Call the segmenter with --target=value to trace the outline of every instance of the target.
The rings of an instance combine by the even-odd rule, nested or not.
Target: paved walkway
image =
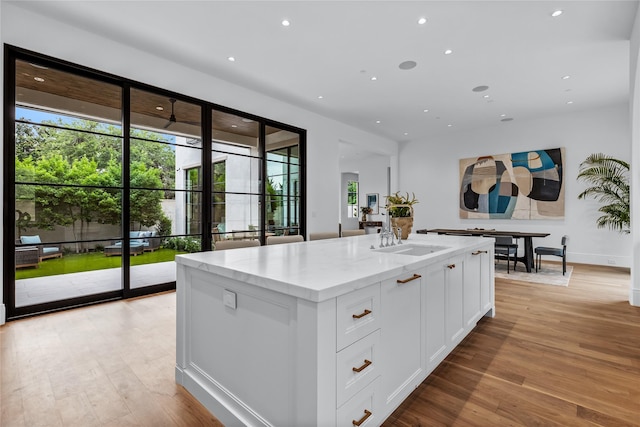
[[[18,280],[15,287],[16,297],[16,307],[22,307],[37,304],[117,290],[122,289],[120,268],[112,268],[92,271]],[[157,284],[176,281],[176,265],[174,261],[141,265],[131,267],[130,278],[132,289]]]

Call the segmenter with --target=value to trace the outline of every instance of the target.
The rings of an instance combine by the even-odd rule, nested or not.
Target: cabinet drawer
[[[379,379],[376,379],[337,410],[337,426],[352,427],[356,426],[361,427],[367,427],[378,426],[384,421],[381,417],[381,411],[380,398],[378,390]]]
[[[337,355],[336,371],[337,397],[337,406],[340,406],[364,388],[376,378],[380,375],[379,354],[380,331],[378,330],[365,337],[342,350]]]
[[[364,337],[379,328],[380,318],[380,283],[337,297],[337,319],[336,323],[337,327],[337,346],[336,350],[339,351],[358,340]]]

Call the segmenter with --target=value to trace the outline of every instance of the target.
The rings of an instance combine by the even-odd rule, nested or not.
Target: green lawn
[[[40,263],[38,268],[21,268],[16,270],[16,280],[30,278],[73,273],[78,272],[113,268],[117,268],[121,266],[121,256],[106,256],[101,252],[94,253],[71,254],[58,258],[45,260]],[[145,252],[144,254],[136,256],[130,256],[132,266],[162,262],[174,260],[175,255],[185,253],[170,249],[161,248],[153,252]]]

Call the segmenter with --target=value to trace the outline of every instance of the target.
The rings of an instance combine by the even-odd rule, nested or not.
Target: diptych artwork
[[[460,218],[507,219],[564,219],[564,168],[565,148],[541,150],[460,159]]]

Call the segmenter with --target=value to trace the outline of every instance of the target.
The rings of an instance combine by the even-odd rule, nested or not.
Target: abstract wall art
[[[565,148],[551,149],[483,156],[460,160],[460,218],[509,219],[563,219],[565,202],[564,168]]]

